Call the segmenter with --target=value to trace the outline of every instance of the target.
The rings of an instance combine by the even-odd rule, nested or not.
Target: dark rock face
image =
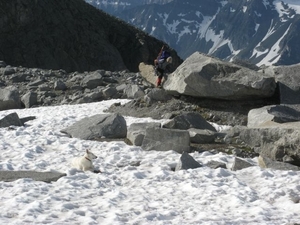
[[[77,71],[91,71],[99,69],[114,71],[127,69],[134,72],[138,71],[138,66],[140,62],[152,63],[163,43],[141,31],[95,8],[81,0],[52,0],[46,1],[24,0],[16,1],[0,1],[0,7],[2,11],[0,15],[0,60],[4,60],[8,64],[16,66],[35,67],[47,69],[63,69],[68,72]],[[174,69],[181,63],[181,59],[177,55],[175,51],[172,51]]]
[[[96,7],[100,7],[101,9],[105,9],[105,11],[109,13],[113,13],[124,10],[130,9],[141,5],[148,4],[161,4],[159,5],[165,4],[174,0],[127,0],[123,1],[117,0],[108,0],[104,1],[94,0],[86,0],[86,2]]]

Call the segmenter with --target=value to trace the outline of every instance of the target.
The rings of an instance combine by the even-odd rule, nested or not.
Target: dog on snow
[[[92,160],[97,158],[97,156],[95,155],[87,149],[84,155],[85,156],[74,158],[72,161],[72,167],[73,167],[79,170],[86,171],[90,171],[96,173],[102,172],[99,170],[95,170]]]

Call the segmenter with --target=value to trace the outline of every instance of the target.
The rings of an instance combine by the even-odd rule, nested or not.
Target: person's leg
[[[160,74],[157,79],[157,87],[159,87],[161,85],[163,74],[160,73]]]

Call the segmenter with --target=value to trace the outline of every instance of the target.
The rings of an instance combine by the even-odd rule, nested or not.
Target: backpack
[[[159,59],[163,59],[166,60],[167,58],[171,56],[170,52],[165,50],[164,50],[161,55]]]

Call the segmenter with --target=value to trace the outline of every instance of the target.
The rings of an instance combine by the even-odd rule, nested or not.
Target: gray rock
[[[215,139],[215,133],[217,133],[210,130],[204,129],[199,129],[191,128],[189,129],[188,130],[190,135],[190,139],[192,143],[205,144],[210,143],[214,143]]]
[[[273,121],[275,122],[282,123],[291,122],[300,121],[300,106],[299,104],[297,104],[292,105],[278,105],[271,107],[267,112],[274,116]]]
[[[103,77],[103,81],[107,83],[113,84],[117,84],[119,82],[117,80],[112,78],[113,77],[105,77],[107,76]],[[107,70],[106,72],[108,72]]]
[[[290,160],[288,161],[295,165],[300,166],[300,151],[299,147],[300,137],[300,129],[298,123],[297,128],[281,128],[276,126],[268,128],[251,128],[240,130],[239,139],[252,148],[254,148],[256,152],[265,158],[268,158],[274,161],[284,161],[287,157]],[[292,159],[294,161],[290,161]]]
[[[29,121],[32,120],[36,119],[36,117],[34,116],[30,116],[26,117],[20,118],[21,123],[24,124]]]
[[[105,137],[106,138],[125,138],[127,134],[127,126],[124,117],[118,114],[106,115],[108,114],[100,114],[85,118],[75,123],[69,127],[60,131],[63,133],[65,133],[72,137],[87,140],[92,140],[101,138]]]
[[[227,169],[226,164],[221,162],[215,161],[210,161],[204,165],[213,169],[221,168],[226,169]]]
[[[30,108],[35,105],[37,105],[38,102],[37,97],[37,93],[33,92],[29,92],[27,93],[21,97],[21,100],[24,104],[26,108]]]
[[[45,83],[46,81],[43,79],[40,78],[36,80],[29,83],[28,86],[31,87],[35,86],[39,86]]]
[[[4,110],[13,109],[17,109],[21,108],[21,102],[18,89],[17,88],[13,86],[8,86],[10,87],[0,88],[0,111]]]
[[[177,116],[170,121],[164,124],[163,126],[164,128],[175,129],[187,130],[191,128],[202,129],[206,129],[211,131],[216,132],[216,129],[202,117],[200,113],[192,112],[186,112],[188,113],[184,113],[181,115]]]
[[[155,76],[154,66],[152,65],[148,65],[142,62],[142,63],[139,64],[139,69],[141,76],[145,79],[150,83],[154,85],[156,85],[157,76]]]
[[[0,127],[2,128],[12,126],[22,126],[24,125],[19,118],[18,114],[16,113],[12,113],[10,114],[9,114],[0,120]]]
[[[173,97],[163,89],[157,88],[153,88],[145,97],[146,101],[150,104],[152,104],[154,102],[158,101],[162,101],[162,102],[170,100]]]
[[[117,94],[117,89],[114,87],[108,87],[102,90],[102,92],[104,97],[109,98],[110,98]]]
[[[241,170],[245,168],[247,168],[253,166],[252,164],[246,161],[239,158],[235,157],[231,170],[234,171]]]
[[[54,82],[54,90],[59,90],[63,91],[67,90],[67,87],[65,83],[61,80],[58,80]]]
[[[275,161],[274,161],[269,158],[263,157],[264,156],[259,156],[258,161],[259,166],[262,168],[266,168],[278,170],[288,170],[299,171],[300,169],[300,167],[291,164]]]
[[[51,91],[51,89],[48,83],[43,83],[39,85],[38,84],[38,89],[39,91],[44,92]],[[33,86],[35,86],[34,84]]]
[[[279,87],[280,101],[281,104],[300,104],[300,75],[299,77],[300,64],[294,64],[296,65],[284,66],[271,66],[264,70],[265,73],[275,77]]]
[[[151,150],[164,151],[173,150],[179,153],[188,152],[190,151],[190,139],[188,131],[178,130],[172,129],[152,128],[148,128],[147,127],[145,136],[142,143],[142,148],[147,151]]]
[[[127,86],[126,84],[121,84],[117,86],[116,85],[116,90],[119,92],[124,92],[124,91]]]
[[[146,133],[146,129],[149,128],[160,128],[161,124],[159,123],[133,123],[128,127],[127,134],[127,138],[133,145],[137,146],[141,146],[145,135]]]
[[[10,66],[6,66],[3,70],[3,75],[11,75],[15,73],[16,73],[16,69],[15,68]]]
[[[275,92],[276,85],[274,77],[269,76],[232,63],[222,61],[218,59],[207,56],[198,52],[196,52],[189,57],[170,75],[164,85],[165,90],[196,97],[233,100],[271,97]]]
[[[255,127],[259,127],[259,126],[264,124],[268,122],[273,120],[274,116],[275,115],[271,115],[268,111],[272,106],[263,106],[265,107],[250,110],[248,113],[247,127],[251,128]]]
[[[88,102],[93,102],[102,100],[104,95],[102,91],[103,90],[96,90],[91,93],[87,94],[86,95],[85,97],[90,99],[92,100]]]
[[[15,181],[15,180],[27,178],[32,179],[36,181],[42,181],[48,183],[54,182],[58,180],[60,178],[67,175],[65,173],[51,172],[46,172],[26,171],[0,171],[0,181],[9,182]]]
[[[300,121],[300,105],[298,104],[286,104],[284,105],[277,105],[263,106],[265,107],[250,110],[248,114],[248,122],[247,126],[250,128],[258,127],[262,127],[267,124],[270,124],[270,120],[279,123],[284,123],[291,122]]]
[[[180,158],[180,160],[177,164],[175,170],[175,171],[184,170],[193,169],[198,168],[203,166],[198,162],[191,156],[186,152],[183,152]]]
[[[103,84],[103,79],[102,74],[103,76],[104,72],[105,71],[99,70],[87,75],[82,79],[81,86],[84,88],[93,89],[99,86],[102,86]]]
[[[26,78],[30,75],[23,73],[19,74],[15,74],[11,76],[10,75],[10,79],[13,83],[17,83],[24,82],[28,79]]]
[[[137,85],[134,85],[128,84],[124,90],[124,94],[128,97],[126,98],[132,99],[136,99],[144,96],[145,94],[143,90]]]

